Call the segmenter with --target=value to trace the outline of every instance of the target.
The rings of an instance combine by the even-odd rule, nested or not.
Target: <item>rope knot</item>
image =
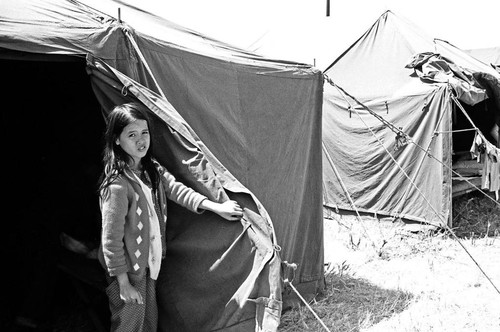
[[[396,133],[395,141],[396,141],[394,148],[394,151],[396,151],[407,145],[409,141],[408,138],[408,137],[402,130],[402,128],[398,128],[401,130]]]

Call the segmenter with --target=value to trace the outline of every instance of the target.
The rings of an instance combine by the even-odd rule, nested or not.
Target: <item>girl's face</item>
[[[140,163],[141,159],[145,156],[149,148],[150,142],[150,136],[147,121],[139,119],[129,124],[124,128],[116,142],[128,155],[132,157],[134,163],[129,166],[136,166]]]

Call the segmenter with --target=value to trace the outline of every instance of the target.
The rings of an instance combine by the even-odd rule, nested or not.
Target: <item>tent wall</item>
[[[146,59],[163,57],[161,61],[148,61],[148,63],[162,63],[161,67],[153,68],[153,72],[163,74],[158,76],[158,84],[164,87],[166,97],[196,132],[204,143],[233,175],[256,195],[266,208],[274,223],[279,245],[283,248],[282,259],[299,264],[297,282],[301,283],[321,280],[323,259],[322,248],[321,165],[321,129],[322,75],[318,72],[305,72],[301,75],[291,76],[291,68],[278,71],[263,67],[247,66],[236,66],[230,62],[188,54],[182,56],[156,51],[149,53],[150,47],[144,47]]]
[[[451,106],[446,87],[436,90],[433,94],[399,98],[382,102],[366,103],[368,107],[397,127],[402,129],[421,147],[411,144],[397,148],[396,134],[387,126],[366,111],[358,107],[350,111],[346,105],[346,101],[332,86],[325,86],[325,98],[323,126],[325,150],[324,163],[324,184],[325,188],[324,203],[328,207],[352,210],[349,199],[342,186],[342,181],[356,207],[362,211],[395,216],[438,224],[447,220],[451,202],[450,198],[451,192],[451,154],[442,152],[451,149],[451,137],[450,133],[435,136],[433,132],[446,132],[451,130]],[[442,161],[444,165],[426,155],[426,151]],[[418,190],[413,187],[412,182],[417,186]]]
[[[298,264],[296,284],[305,283],[298,288],[310,294],[315,294],[323,279],[323,232],[321,198],[321,165],[320,143],[321,137],[322,85],[323,81],[321,72],[312,68],[264,60],[253,60],[240,64],[221,58],[208,57],[177,47],[168,47],[149,37],[144,36],[135,40],[146,63],[139,61],[137,52],[129,42],[125,40],[119,59],[127,58],[130,53],[138,63],[117,61],[113,67],[155,91],[160,87],[164,95],[195,131],[204,143],[233,175],[256,195],[269,213],[274,224],[278,243],[282,248],[282,259]]]

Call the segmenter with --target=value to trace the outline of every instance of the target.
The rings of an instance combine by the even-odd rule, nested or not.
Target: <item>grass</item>
[[[446,232],[416,232],[399,223],[367,217],[362,217],[362,225],[353,217],[333,214],[331,218],[324,220],[325,232],[325,269],[326,289],[309,305],[330,331],[388,332],[425,331],[455,332],[460,331],[477,331],[481,332],[500,331],[500,295],[457,241]],[[455,199],[453,206],[453,229],[465,248],[481,267],[496,287],[500,289],[500,206],[480,193],[472,193]],[[283,312],[279,332],[317,331],[327,331],[305,305]]]

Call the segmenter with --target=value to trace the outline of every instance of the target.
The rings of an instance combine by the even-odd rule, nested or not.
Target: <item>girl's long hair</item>
[[[150,143],[149,148],[146,154],[141,160],[142,166],[148,174],[151,180],[153,190],[156,194],[160,176],[151,153],[153,145],[152,128],[148,117],[142,105],[134,102],[135,103],[128,103],[116,106],[109,115],[107,127],[104,136],[104,145],[103,158],[104,170],[101,177],[99,189],[99,193],[103,198],[107,193],[107,189],[111,183],[129,167],[128,164],[132,161],[132,157],[125,152],[120,145],[117,145],[116,142],[125,127],[136,120],[146,120],[150,134]]]

